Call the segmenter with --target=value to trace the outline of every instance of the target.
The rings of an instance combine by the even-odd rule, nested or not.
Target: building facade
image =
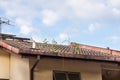
[[[0,43],[0,80],[120,80],[120,51],[113,50],[109,49],[96,47],[92,46],[84,45],[82,44],[72,43],[69,45],[61,45],[51,44],[37,43],[36,42],[34,47],[32,47],[33,42],[32,42],[28,40],[23,40],[16,38],[18,39],[11,39],[1,40]]]

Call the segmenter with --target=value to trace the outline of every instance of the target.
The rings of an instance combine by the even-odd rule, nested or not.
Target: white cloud
[[[70,6],[73,11],[74,15],[77,15],[75,16],[79,17],[83,19],[96,18],[101,18],[99,17],[104,16],[107,9],[107,6],[106,8],[105,4],[95,0],[67,0],[68,5]]]
[[[119,18],[120,16],[120,0],[108,0],[109,7],[110,5],[109,11],[111,11],[110,14],[112,14],[108,17]],[[108,12],[108,14],[109,14],[109,13]]]
[[[37,42],[42,42],[43,40],[43,36],[39,35],[40,36],[36,35],[32,35],[32,38]]]
[[[16,1],[12,0],[10,1],[2,0],[4,1],[0,1],[0,8],[1,8],[5,11],[5,15],[4,16],[10,17],[16,20],[15,21],[16,26],[20,28],[19,32],[20,30],[20,34],[21,33],[25,35],[27,35],[31,32],[33,31],[32,22],[33,20],[37,15],[35,8],[36,7],[32,7],[28,5],[29,4],[24,5],[24,1],[20,0],[14,0]]]
[[[54,24],[59,20],[59,16],[55,11],[49,10],[44,10],[40,13],[42,14],[42,19],[43,17],[42,21],[43,23],[49,26],[53,25]]]
[[[17,17],[16,22],[20,29],[20,33],[21,33],[25,35],[30,34],[28,33],[32,32],[33,28],[32,30],[31,24],[23,19],[19,18],[18,19]]]
[[[59,35],[59,39],[62,41],[67,40],[69,38],[68,34],[64,33],[60,33]]]
[[[120,9],[118,8],[116,8],[116,6],[119,6],[120,2],[120,0],[106,0],[110,2],[107,4],[106,4],[104,0],[69,0],[36,0],[32,1],[26,0],[11,0],[7,1],[5,0],[1,0],[0,3],[0,8],[2,8],[5,12],[6,16],[12,17],[16,19],[16,23],[21,26],[20,28],[20,32],[24,34],[28,34],[34,29],[32,25],[33,25],[34,20],[37,18],[37,20],[42,20],[43,23],[48,26],[53,26],[59,21],[63,21],[60,19],[69,19],[69,21],[74,20],[72,21],[78,20],[78,21],[83,19],[87,20],[88,19],[92,20],[95,19],[99,20],[101,18],[110,18],[116,16],[118,16],[119,18],[120,13]],[[101,27],[100,26],[98,23],[93,23],[92,25],[91,23],[88,29],[91,32],[93,32]],[[71,32],[73,32],[72,34],[68,31],[67,33],[71,34],[72,36],[74,32],[74,35],[81,32],[82,30],[75,28],[71,27],[73,28],[70,28]],[[108,4],[111,4],[113,7],[110,7]],[[37,23],[38,26],[41,24]],[[21,18],[21,20],[19,19],[17,18]],[[67,31],[63,31],[64,33]],[[71,24],[70,22],[69,24]]]
[[[114,16],[120,16],[120,10],[116,8],[113,8],[112,11]]]
[[[110,36],[112,37],[108,37],[108,40],[112,41],[112,43],[115,43],[120,42],[120,37],[118,36]]]
[[[42,17],[42,22],[47,25],[53,25],[61,19],[68,18],[70,19],[71,18],[72,20],[77,18],[80,19],[98,19],[103,17],[106,18],[111,17],[113,16],[111,12],[118,13],[118,10],[115,10],[110,7],[108,7],[110,6],[105,4],[105,0],[104,2],[100,0],[49,0],[36,0],[32,1],[26,0],[11,0],[9,1],[4,0],[0,1],[0,7],[4,9],[5,11],[6,16],[15,17],[21,17],[28,20],[35,20],[33,19],[38,18],[40,21]],[[110,2],[107,4],[118,5],[120,4],[120,0],[107,0]]]
[[[35,17],[35,8],[28,5],[29,4],[24,5],[24,1],[20,0],[12,0],[10,1],[4,0],[0,2],[0,7],[3,8],[4,12],[5,10],[5,15],[11,17],[24,17],[25,19],[27,18],[31,19],[29,18]]]
[[[29,21],[28,23],[25,19],[20,18],[16,18],[15,22],[16,22],[17,25],[25,25],[25,24],[29,25]]]
[[[88,31],[90,32],[94,32],[96,30],[101,28],[101,25],[98,23],[93,23],[95,24],[90,24],[89,28],[88,26]]]
[[[113,7],[120,7],[120,0],[109,0],[109,1]]]
[[[33,29],[29,26],[24,25],[22,26],[21,27],[21,33],[26,35],[30,33],[32,30]]]

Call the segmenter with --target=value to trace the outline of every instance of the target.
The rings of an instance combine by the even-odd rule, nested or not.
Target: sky
[[[112,49],[120,50],[120,0],[0,0],[0,18],[1,16],[3,20],[7,20],[5,18],[9,19],[12,25],[10,25],[2,24],[2,33],[7,33],[14,34],[21,37],[26,37],[31,38],[38,42],[42,42],[45,38],[46,39],[50,42],[54,39],[55,40],[60,44],[70,44],[70,42],[78,42],[76,43],[91,45],[101,47],[105,47],[103,48],[109,47]]]

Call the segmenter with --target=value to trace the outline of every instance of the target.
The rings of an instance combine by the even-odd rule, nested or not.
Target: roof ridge
[[[120,51],[111,49],[109,48],[105,48],[94,46],[89,45],[81,44],[75,42],[71,42],[70,46],[71,44],[71,46],[75,45],[79,45],[79,48],[82,48],[91,50],[100,52],[108,54],[116,55],[120,56]]]

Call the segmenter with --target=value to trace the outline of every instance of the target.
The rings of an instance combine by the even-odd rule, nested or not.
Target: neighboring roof
[[[30,38],[28,38],[16,37],[16,35],[9,34],[5,34],[1,33],[0,35],[2,40],[11,39],[16,40],[14,39],[23,41],[26,40],[30,40]]]
[[[16,35],[8,34],[2,34],[4,33],[0,34],[1,38],[3,39],[7,38],[11,38],[15,36]]]
[[[101,48],[92,46],[84,45],[82,44],[72,43],[69,45],[59,45],[53,44],[37,43],[36,41],[36,48],[32,48],[32,42],[25,41],[11,40],[1,40],[0,42],[0,46],[1,46],[13,52],[18,54],[33,55],[43,55],[50,56],[61,57],[82,59],[90,59],[92,60],[107,61],[120,62],[120,51],[113,50],[105,48]]]

